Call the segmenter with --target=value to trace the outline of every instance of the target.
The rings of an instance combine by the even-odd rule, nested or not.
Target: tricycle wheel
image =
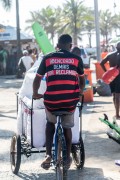
[[[63,137],[58,139],[57,148],[57,156],[56,171],[56,180],[67,180],[67,167],[66,165],[67,161],[66,163],[67,159],[66,161],[67,157],[66,150],[66,145],[65,138]]]
[[[71,151],[72,153],[73,159],[75,164],[78,169],[82,169],[84,165],[85,160],[85,156],[84,145],[82,137],[81,138],[79,142],[79,143],[74,145],[73,143]]]
[[[20,135],[14,135],[12,138],[11,142],[10,153],[10,157],[11,169],[14,174],[17,174],[19,170],[21,162],[21,140]]]

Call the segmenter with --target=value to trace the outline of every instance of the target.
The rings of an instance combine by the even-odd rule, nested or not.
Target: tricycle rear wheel
[[[82,137],[81,138],[78,144],[74,145],[73,143],[72,148],[71,150],[73,159],[75,164],[78,169],[82,169],[84,166],[85,158],[85,154],[84,145]]]
[[[11,169],[14,174],[17,174],[19,170],[21,162],[21,140],[20,135],[16,135],[16,133],[12,138],[11,142],[10,153],[10,157]]]

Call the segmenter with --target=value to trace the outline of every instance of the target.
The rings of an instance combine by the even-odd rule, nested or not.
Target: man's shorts
[[[120,75],[118,75],[110,84],[111,93],[120,93]]]
[[[62,115],[61,123],[63,128],[72,128],[74,125],[74,112],[71,113],[63,116]],[[45,108],[46,113],[46,117],[47,121],[52,123],[56,124],[57,120],[57,117]]]

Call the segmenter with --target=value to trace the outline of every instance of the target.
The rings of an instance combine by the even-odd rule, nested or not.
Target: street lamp
[[[97,60],[100,61],[101,59],[101,53],[100,40],[100,34],[99,21],[98,7],[98,0],[94,0],[94,6],[95,18],[95,22],[96,36],[96,40],[97,54]]]
[[[20,35],[20,29],[19,16],[19,0],[16,0],[16,19],[17,33],[17,62],[20,57],[21,51]]]

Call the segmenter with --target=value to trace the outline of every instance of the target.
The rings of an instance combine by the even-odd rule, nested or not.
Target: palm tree
[[[89,47],[91,47],[91,43],[92,35],[93,34],[95,30],[94,17],[94,11],[92,9],[88,8],[86,8],[86,13],[84,19],[85,17],[84,26],[84,30],[88,36],[89,43]]]
[[[9,10],[10,9],[12,4],[12,0],[0,0],[3,6],[6,10]]]
[[[2,4],[4,9],[9,10],[10,9],[12,4],[12,0],[0,0]],[[0,24],[0,29],[2,32],[3,27],[4,29],[3,25]]]
[[[108,42],[108,37],[111,33],[113,28],[112,21],[113,23],[113,18],[112,14],[109,10],[108,8],[106,11],[100,11],[100,24],[101,36],[102,34],[105,39],[107,45]]]
[[[38,12],[34,11],[35,12],[30,11],[30,14],[31,18],[26,20],[27,25],[25,29],[27,32],[27,30],[31,31],[32,29],[31,30],[32,25],[32,23],[33,25],[35,21],[36,23],[36,21],[40,23],[38,17]]]
[[[20,34],[19,19],[19,0],[16,0],[16,14],[17,28],[17,49],[18,47],[17,52],[17,59],[19,59],[21,55],[21,49],[20,38]],[[6,11],[10,10],[10,9],[12,5],[12,0],[0,0],[2,4]],[[1,25],[0,28],[2,28]]]
[[[116,37],[117,35],[117,30],[119,30],[119,35],[120,33],[120,13],[117,14],[116,13],[113,17],[113,19],[112,23],[113,29],[116,33]]]
[[[66,19],[66,32],[69,32],[73,37],[73,42],[76,46],[77,45],[77,41],[80,36],[79,36],[82,30],[84,22],[84,18],[85,12],[86,11],[84,5],[82,5],[83,1],[77,0],[67,0],[63,5],[64,18]]]
[[[59,26],[60,19],[61,9],[60,7],[54,8],[50,6],[46,6],[48,7],[41,9],[41,11],[38,11],[30,12],[31,14],[31,19],[26,20],[26,24],[27,23],[30,25],[28,26],[27,26],[26,30],[31,29],[31,25],[36,21],[41,24],[48,36],[50,36],[50,40],[51,39],[53,44],[54,44],[54,40],[53,42],[54,37],[57,32],[57,29],[58,31],[60,24]]]

